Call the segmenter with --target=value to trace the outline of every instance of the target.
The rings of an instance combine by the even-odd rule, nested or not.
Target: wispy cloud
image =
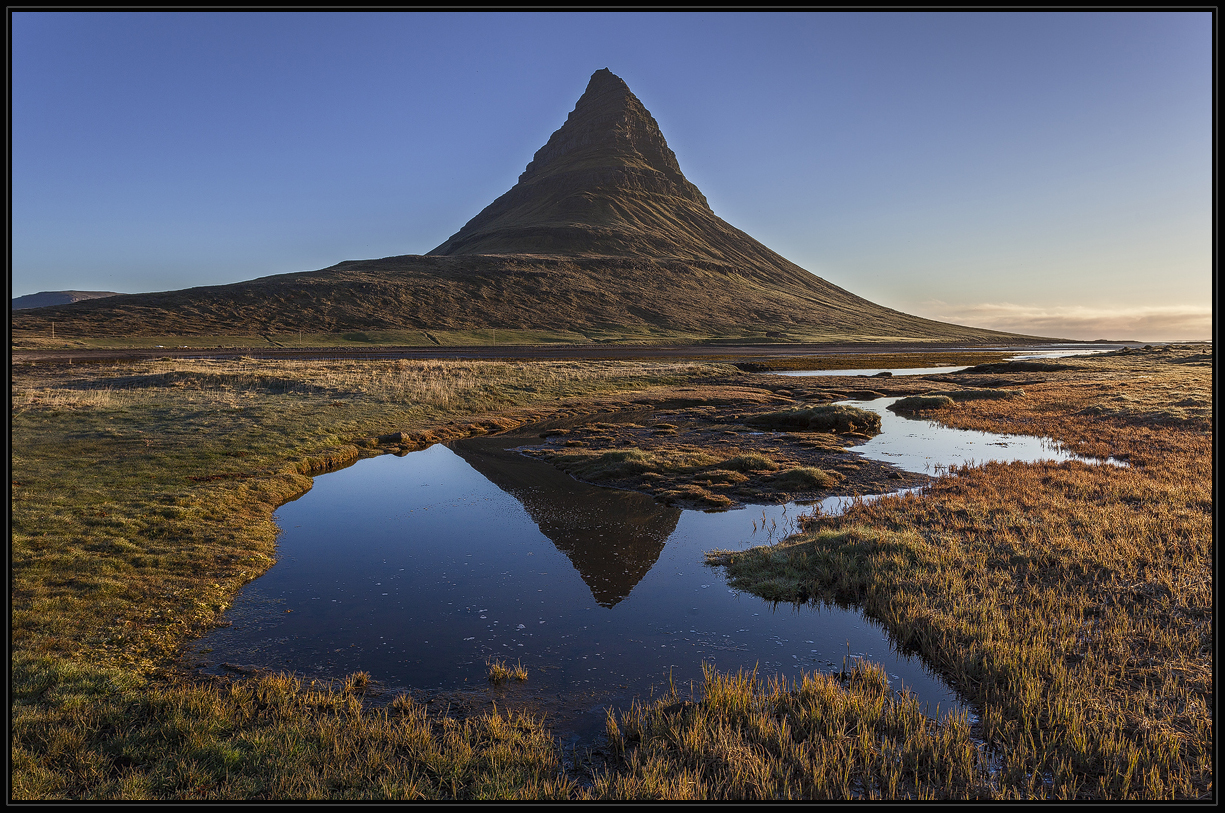
[[[996,303],[956,305],[938,301],[928,301],[921,305],[922,316],[964,325],[1025,334],[1084,340],[1107,339],[1153,341],[1204,340],[1211,338],[1212,326],[1212,309],[1209,305],[1097,308],[1079,306],[1049,307]]]

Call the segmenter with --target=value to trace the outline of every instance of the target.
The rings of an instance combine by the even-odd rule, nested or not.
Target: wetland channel
[[[496,703],[543,712],[554,731],[573,742],[589,741],[603,730],[606,710],[666,692],[670,681],[683,688],[701,682],[704,661],[723,671],[756,670],[761,677],[797,677],[801,670],[836,672],[858,657],[882,664],[895,689],[913,691],[933,715],[962,707],[954,692],[919,659],[896,651],[882,627],[852,607],[777,605],[728,588],[722,571],[704,565],[704,553],[713,549],[735,550],[778,541],[797,530],[796,518],[813,507],[792,503],[707,512],[666,505],[643,493],[584,484],[546,462],[516,452],[517,447],[542,444],[539,435],[520,434],[472,438],[399,456],[382,455],[315,478],[313,489],[275,512],[281,531],[276,565],[243,589],[226,615],[227,625],[198,640],[188,655],[196,667],[212,675],[258,669],[292,672],[306,679],[337,680],[358,670],[368,672],[382,696],[405,692],[460,713]],[[886,410],[896,397],[849,402],[882,415],[882,433],[846,451],[908,471],[936,476],[949,466],[993,460],[1067,460],[1075,457],[1049,440],[958,430]],[[487,663],[494,659],[528,668],[529,679],[490,686]],[[827,514],[841,510],[851,497],[829,497],[820,506]]]

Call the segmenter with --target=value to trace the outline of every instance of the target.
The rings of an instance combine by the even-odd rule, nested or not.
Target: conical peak
[[[699,189],[684,177],[654,118],[620,78],[605,69],[596,71],[568,118],[535,155],[515,185],[429,254],[535,254],[645,256],[660,258],[759,262],[780,260],[770,251],[717,218]]]
[[[668,146],[654,118],[621,78],[604,67],[593,74],[585,91],[563,125],[536,154],[520,177],[520,184],[574,169],[616,168],[633,168],[658,172],[674,183],[688,186],[673,152]]]

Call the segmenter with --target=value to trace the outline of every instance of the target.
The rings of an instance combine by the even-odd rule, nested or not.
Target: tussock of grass
[[[499,685],[511,679],[519,681],[526,681],[528,677],[527,669],[519,663],[511,667],[501,660],[488,661],[488,678],[491,683]]]
[[[749,480],[748,476],[740,472],[721,469],[714,469],[694,476],[694,480],[698,482],[710,484],[726,484],[733,485],[743,483]]]
[[[745,419],[746,424],[759,427],[795,431],[875,434],[880,432],[880,417],[873,412],[848,405],[822,405],[804,409],[772,412],[754,415]]]
[[[573,452],[555,453],[552,457],[553,462],[565,471],[592,482],[619,480],[651,473],[690,473],[720,463],[721,459],[718,455],[693,449],[666,449],[655,451],[647,451],[637,448],[593,452]]]
[[[943,409],[954,404],[954,400],[945,394],[905,396],[887,407],[891,410],[897,412],[914,412]]]
[[[774,486],[784,491],[816,491],[828,489],[844,478],[841,474],[813,467],[798,467],[776,473],[771,481]]]
[[[724,460],[719,463],[719,467],[740,472],[754,472],[773,471],[779,468],[779,464],[762,454],[753,452],[747,452]]]
[[[1007,399],[1020,397],[1024,396],[1024,391],[1019,389],[973,389],[947,390],[930,394],[945,396],[957,402],[974,401],[988,399]]]

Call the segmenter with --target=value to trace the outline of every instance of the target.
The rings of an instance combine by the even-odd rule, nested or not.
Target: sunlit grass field
[[[678,694],[610,717],[607,760],[588,763],[559,749],[544,722],[503,711],[460,720],[437,715],[404,696],[387,705],[369,702],[361,676],[333,686],[303,685],[291,676],[261,675],[225,682],[199,681],[174,663],[182,645],[213,625],[237,592],[276,559],[274,508],[311,487],[309,474],[377,452],[371,439],[397,431],[442,440],[569,412],[592,411],[655,387],[752,385],[753,378],[726,364],[651,362],[445,362],[153,361],[122,365],[17,365],[12,378],[11,794],[13,799],[567,798],[1204,798],[1212,795],[1212,497],[1211,354],[1199,348],[1076,360],[1068,370],[1018,381],[1024,397],[965,401],[930,414],[951,425],[1052,436],[1080,453],[1126,460],[1130,468],[1079,464],[985,466],[942,480],[921,497],[877,501],[837,519],[815,518],[801,535],[768,549],[714,557],[738,586],[778,601],[830,600],[858,604],[884,623],[901,646],[916,649],[981,710],[982,722],[928,720],[889,690],[871,665],[786,686],[747,676],[710,674],[692,698]]]

